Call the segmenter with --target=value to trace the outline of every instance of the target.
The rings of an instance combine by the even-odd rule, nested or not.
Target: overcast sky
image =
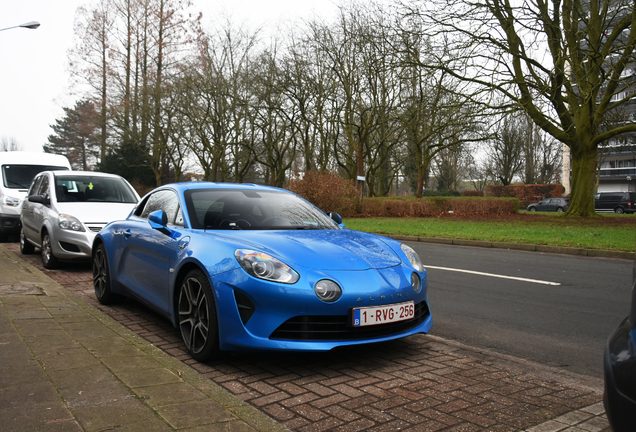
[[[94,3],[88,0],[0,0],[0,30],[36,20],[42,25],[36,30],[20,28],[0,31],[0,139],[15,141],[21,146],[21,150],[42,151],[42,146],[52,132],[50,125],[63,116],[62,107],[73,107],[75,100],[68,88],[67,60],[66,55],[73,42],[73,23],[77,6]],[[220,13],[229,14],[238,22],[248,22],[254,26],[274,27],[277,22],[312,17],[315,13],[326,17],[335,10],[335,0],[192,0],[204,14],[204,23]]]

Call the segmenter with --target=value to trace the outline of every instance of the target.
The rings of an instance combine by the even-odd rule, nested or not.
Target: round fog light
[[[416,273],[412,273],[411,278],[411,283],[413,288],[416,293],[420,291],[421,287],[421,280],[420,276]]]
[[[334,302],[339,299],[342,293],[341,289],[338,284],[330,280],[321,280],[315,284],[314,290],[317,297],[323,301],[328,302]]]

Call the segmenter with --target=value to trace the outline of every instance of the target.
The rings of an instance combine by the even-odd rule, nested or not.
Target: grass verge
[[[347,228],[366,232],[390,235],[403,235],[517,243],[624,251],[634,251],[636,236],[636,215],[601,215],[591,218],[574,218],[555,214],[533,213],[522,213],[511,216],[473,219],[452,217],[430,218],[349,218],[345,220]]]

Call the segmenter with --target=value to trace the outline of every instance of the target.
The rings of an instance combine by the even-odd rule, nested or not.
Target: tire
[[[59,266],[59,262],[52,252],[51,240],[48,232],[44,231],[42,238],[41,257],[44,268],[49,269],[55,269]]]
[[[530,206],[529,211],[534,212],[536,212],[537,211],[535,207],[531,207]]]
[[[107,305],[115,303],[121,300],[124,296],[112,293],[111,288],[110,277],[108,259],[104,245],[100,244],[93,255],[92,260],[93,284],[96,296],[99,302],[104,305]]]
[[[3,243],[8,242],[9,236],[9,234],[0,231],[0,243]]]
[[[188,351],[193,358],[198,361],[207,361],[219,355],[219,343],[218,322],[213,292],[207,277],[200,269],[193,269],[185,276],[179,290],[178,309],[178,322],[182,337]]]
[[[562,212],[565,210],[561,207],[558,207],[556,210],[556,212]]]
[[[618,207],[613,211],[617,214],[622,214],[624,213],[624,209],[622,207]]]
[[[19,238],[20,246],[20,250],[21,254],[26,255],[34,254],[35,248],[25,237],[23,228],[21,228],[20,231]]]

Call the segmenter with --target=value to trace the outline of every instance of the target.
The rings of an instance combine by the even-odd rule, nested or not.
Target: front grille
[[[430,314],[426,301],[415,305],[415,317],[411,320],[365,327],[353,327],[351,314],[342,316],[298,316],[288,320],[280,326],[270,335],[270,339],[281,340],[327,341],[359,340],[387,336],[409,330],[423,323]]]
[[[100,226],[88,226],[89,230],[93,232],[97,232],[101,231],[102,227]]]

